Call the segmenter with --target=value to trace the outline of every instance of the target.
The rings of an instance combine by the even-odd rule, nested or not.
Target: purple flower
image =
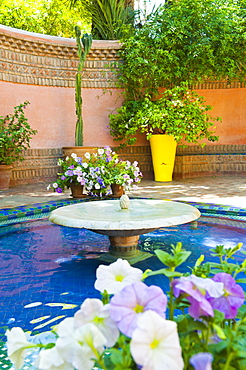
[[[62,193],[63,192],[62,188],[58,188],[60,187],[56,188],[56,192],[58,193]]]
[[[244,292],[241,286],[237,284],[234,278],[230,275],[222,272],[217,274],[213,276],[213,281],[218,282],[222,282],[224,285],[224,293],[221,297],[215,298],[210,296],[208,299],[212,307],[217,310],[224,313],[226,319],[232,319],[236,317],[237,313],[237,309],[243,305],[244,301]]]
[[[67,168],[69,169],[74,169],[75,167],[76,166],[72,165]]]
[[[142,282],[139,281],[127,286],[113,296],[110,302],[110,313],[111,317],[117,324],[120,331],[127,336],[131,337],[133,331],[137,326],[137,321],[140,315],[144,312],[148,310],[154,311],[164,318],[167,304],[167,298],[160,287],[156,286],[148,286]]]
[[[211,353],[202,353],[202,352],[192,356],[190,359],[190,364],[193,366],[195,370],[212,370],[212,365],[213,357]]]
[[[61,180],[65,180],[66,178],[63,174],[60,178]]]
[[[65,173],[66,176],[73,176],[73,171],[71,170],[67,170]]]
[[[75,160],[78,164],[82,164],[82,158],[80,157],[76,157]]]
[[[212,297],[217,298],[223,295],[223,283],[215,282],[210,278],[205,279],[194,276],[196,275],[191,275],[187,277],[182,277],[178,279],[173,280],[172,285],[174,296],[177,297],[184,293],[186,299],[190,302],[190,306],[188,312],[193,318],[197,319],[201,316],[214,316],[214,312],[212,306],[206,297]]]

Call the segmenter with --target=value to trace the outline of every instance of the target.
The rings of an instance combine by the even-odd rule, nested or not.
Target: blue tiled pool
[[[0,228],[0,259],[1,263],[0,290],[0,321],[2,340],[6,327],[20,326],[35,333],[50,329],[54,325],[61,321],[66,316],[72,316],[85,297],[95,297],[99,295],[93,286],[95,278],[95,271],[99,264],[104,263],[103,257],[108,250],[109,242],[107,237],[89,231],[58,226],[48,221],[46,213],[45,218],[37,220],[28,220],[11,224],[3,224]],[[140,237],[140,248],[154,256],[135,265],[143,270],[149,268],[154,270],[163,267],[154,255],[154,249],[159,248],[168,250],[170,245],[182,241],[184,248],[193,251],[184,270],[195,261],[203,253],[207,261],[212,260],[209,249],[223,243],[227,247],[234,246],[239,242],[243,242],[246,250],[246,223],[242,217],[222,214],[223,218],[213,217],[217,215],[211,209],[203,212],[201,208],[203,215],[198,222],[169,228],[164,228]],[[161,276],[154,276],[145,283],[161,285],[164,291],[167,287],[165,278]],[[244,255],[239,252],[237,256],[238,261],[243,260]]]

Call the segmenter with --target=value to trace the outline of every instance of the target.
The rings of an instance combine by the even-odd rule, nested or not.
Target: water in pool
[[[99,264],[103,263],[103,255],[108,252],[109,242],[107,236],[100,235],[86,230],[63,227],[53,224],[46,219],[42,219],[0,227],[0,259],[1,263],[0,288],[0,322],[2,339],[4,339],[4,333],[7,327],[20,326],[35,333],[48,330],[67,316],[72,316],[84,299],[88,297],[100,297],[99,293],[94,289],[95,271]],[[152,253],[153,257],[134,265],[144,270],[149,268],[154,270],[163,267],[154,254],[154,249],[159,248],[169,251],[171,245],[181,241],[186,249],[193,251],[185,267],[181,267],[180,271],[186,270],[201,254],[205,254],[206,261],[211,261],[210,249],[217,245],[234,246],[239,242],[243,243],[246,250],[246,233],[245,223],[228,220],[201,217],[198,222],[164,229],[140,236],[140,248],[146,252]],[[167,282],[163,276],[156,276],[147,279],[145,283],[160,285],[163,289],[167,289]],[[243,260],[244,256],[240,251],[237,256],[238,261]]]

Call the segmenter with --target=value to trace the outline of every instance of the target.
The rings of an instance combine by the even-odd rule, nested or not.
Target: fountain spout
[[[129,197],[125,194],[123,194],[120,199],[119,201],[120,203],[120,208],[123,209],[128,209],[130,205],[130,201]]]

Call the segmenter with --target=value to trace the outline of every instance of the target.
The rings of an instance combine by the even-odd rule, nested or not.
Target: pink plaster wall
[[[74,137],[76,120],[74,93],[74,88],[54,87],[12,83],[3,81],[0,81],[0,115],[5,115],[13,112],[13,107],[27,100],[30,102],[26,110],[26,115],[32,128],[39,131],[31,140],[31,148],[56,148],[75,145]],[[116,107],[121,105],[122,97],[119,97],[120,90],[112,89],[110,93],[103,94],[103,89],[82,89],[83,107],[84,135],[84,146],[104,146],[108,145],[113,146],[117,145],[110,135],[108,126],[109,122],[108,114],[113,111]],[[148,145],[148,142],[143,135],[138,141],[138,145]]]
[[[246,88],[234,88],[230,89],[221,89],[201,90],[197,90],[197,94],[204,96],[207,104],[213,105],[213,109],[210,114],[216,117],[218,116],[222,118],[222,122],[216,122],[215,124],[217,128],[215,133],[220,136],[218,144],[246,144]]]
[[[38,133],[31,139],[31,148],[52,148],[61,147],[67,145],[74,145],[74,141],[73,137],[75,124],[76,120],[74,104],[74,89],[70,88],[28,85],[22,84],[18,84],[1,81],[0,83],[1,99],[1,105],[0,114],[3,115],[13,112],[13,107],[27,100],[31,103],[26,109],[26,115],[30,125],[33,129],[37,129]]]

